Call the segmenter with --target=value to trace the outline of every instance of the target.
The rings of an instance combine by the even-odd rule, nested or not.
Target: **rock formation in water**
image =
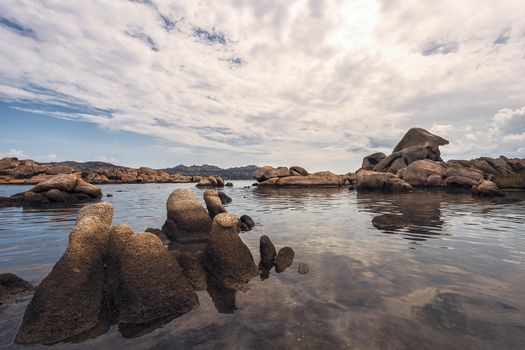
[[[275,269],[277,273],[280,273],[286,270],[293,262],[293,261],[295,254],[292,248],[288,247],[283,247],[278,252],[274,262]]]
[[[254,221],[250,216],[246,215],[242,215],[239,219],[239,230],[242,231],[250,231],[254,226],[255,228],[255,223]]]
[[[379,191],[396,192],[407,192],[413,190],[412,186],[405,181],[401,179],[395,175],[390,173],[372,171],[364,170],[359,170],[356,174],[357,190],[365,191],[368,190],[374,191],[379,190]]]
[[[216,215],[227,212],[227,211],[224,207],[217,191],[213,189],[208,189],[204,192],[203,196],[210,218],[213,220]]]
[[[260,244],[259,248],[260,252],[260,258],[262,262],[269,263],[272,265],[275,259],[277,254],[276,249],[273,243],[268,236],[264,235],[260,237]]]
[[[250,251],[240,238],[237,231],[238,219],[234,214],[223,213],[216,216],[213,221],[213,224],[205,254],[205,262],[209,273],[214,283],[219,286],[226,288],[240,290],[246,289],[246,284],[255,276],[259,274]]]
[[[274,168],[270,166],[266,166],[254,172],[252,176],[259,182],[257,186],[286,187],[340,187],[344,185],[348,176],[338,175],[328,171],[319,172],[310,174],[303,168],[297,166],[293,166],[289,169],[285,167]]]
[[[162,323],[189,311],[198,304],[198,299],[175,257],[154,234],[142,232],[136,234],[126,225],[116,225],[110,230],[114,207],[108,203],[99,203],[83,207],[79,212],[75,226],[71,232],[67,249],[48,275],[37,288],[34,295],[25,312],[24,317],[15,341],[21,344],[32,344],[36,343],[51,344],[63,341],[71,341],[105,332],[111,323],[119,322],[119,328],[124,336],[133,336],[143,327],[153,327],[155,320]]]
[[[197,187],[210,187],[214,188],[219,187],[224,187],[225,184],[223,179],[219,176],[210,176],[206,177],[202,177],[198,182],[196,186]]]
[[[62,174],[53,176],[33,187],[25,192],[16,194],[10,197],[0,197],[0,206],[44,206],[54,204],[69,204],[77,202],[95,200],[102,197],[101,189],[97,186],[90,184],[73,174]]]
[[[186,189],[178,189],[169,196],[166,204],[167,210],[167,219],[161,230],[172,240],[179,242],[202,242],[207,240],[212,226],[212,221],[207,211],[198,201],[193,193]]]
[[[221,191],[219,191],[218,194],[222,204],[224,205],[225,204],[230,203],[232,202],[232,198],[230,197],[225,193]]]
[[[485,157],[467,161],[459,160],[452,160],[445,162],[441,159],[439,147],[448,144],[448,141],[421,128],[412,128],[404,136],[390,155],[386,156],[380,152],[364,157],[362,167],[356,172],[357,182],[357,189],[370,189],[374,188],[384,190],[391,187],[387,182],[396,181],[403,188],[409,188],[398,180],[404,181],[411,186],[464,188],[471,189],[473,193],[482,193],[489,184],[482,181],[490,181],[497,186],[491,185],[492,190],[485,191],[483,195],[502,195],[498,188],[525,188],[525,159],[509,159],[502,156],[496,159]],[[385,180],[382,185],[378,183],[378,172],[396,175]],[[371,180],[366,178],[372,176]]]

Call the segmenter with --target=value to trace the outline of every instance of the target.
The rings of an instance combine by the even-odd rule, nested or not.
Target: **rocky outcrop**
[[[359,170],[356,174],[357,184],[356,189],[360,191],[374,191],[397,192],[405,192],[413,190],[412,186],[405,181],[401,179],[395,175],[390,173],[370,171],[364,170]]]
[[[427,186],[429,187],[442,186],[444,183],[446,167],[443,163],[425,159],[426,160],[419,160],[412,163],[405,168],[401,170],[399,174],[402,179],[413,186]]]
[[[277,273],[280,273],[286,270],[293,262],[293,261],[295,254],[292,248],[288,247],[284,247],[279,250],[279,251],[275,259],[274,265]]]
[[[268,166],[267,166],[260,169],[253,174],[253,177],[259,182],[258,186],[283,187],[342,187],[345,181],[345,176],[340,176],[328,171],[314,173],[310,174],[302,168],[294,166],[289,170],[283,167],[278,169]],[[297,175],[301,173],[308,175]]]
[[[22,193],[16,194],[8,198],[4,197],[0,198],[0,206],[44,206],[52,204],[70,204],[76,202],[94,200],[98,199],[102,197],[101,189],[97,186],[88,183],[74,174],[64,174],[54,176]]]
[[[238,290],[246,290],[248,281],[259,274],[251,253],[247,246],[241,240],[237,232],[238,220],[235,214],[223,213],[218,215],[214,218],[212,230],[209,237],[209,241],[205,253],[205,262],[207,269],[214,284],[221,287]]]
[[[199,187],[211,187],[215,188],[216,187],[224,187],[225,184],[223,179],[221,177],[217,176],[207,176],[209,177],[204,177],[199,180],[196,186]]]
[[[143,232],[135,233],[126,225],[116,225],[110,230],[113,213],[113,209],[110,203],[100,203],[83,207],[79,212],[75,225],[69,237],[69,244],[64,254],[39,286],[27,308],[15,342],[22,344],[32,344],[36,343],[51,344],[64,341],[77,341],[106,332],[112,323],[119,323],[119,329],[124,337],[131,337],[154,328],[190,310],[198,305],[197,295],[183,273],[174,254],[168,251],[160,239],[154,234]]]
[[[167,219],[161,230],[172,240],[183,243],[199,242],[206,241],[211,230],[212,222],[206,210],[198,201],[193,193],[186,189],[179,189],[171,193],[166,203],[167,211]]]
[[[98,203],[81,209],[78,214],[76,224],[70,235],[68,248],[49,274],[40,284],[26,310],[22,324],[16,337],[16,343],[27,344],[39,343],[52,344],[84,333],[95,327],[99,322],[99,316],[103,313],[104,289],[104,257],[106,253],[109,240],[109,231],[113,213],[112,205],[108,203]]]
[[[220,197],[216,190],[212,189],[207,189],[204,193],[203,195],[207,210],[211,219],[213,220],[216,215],[227,212],[223,205]]]

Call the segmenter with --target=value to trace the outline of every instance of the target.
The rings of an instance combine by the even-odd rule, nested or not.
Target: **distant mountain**
[[[203,176],[211,176],[209,175],[219,176],[225,179],[234,180],[244,180],[251,179],[252,173],[261,167],[255,165],[251,165],[240,167],[234,167],[226,169],[223,169],[216,166],[207,164],[199,166],[195,165],[187,166],[181,164],[171,168],[160,169],[158,170],[164,171],[170,174],[175,174],[190,175],[194,176],[198,175]]]
[[[65,166],[69,166],[75,169],[82,171],[88,171],[92,170],[96,168],[125,168],[125,167],[105,162],[97,161],[78,162],[74,161],[65,161],[61,162],[39,163],[42,164],[46,164],[54,166],[62,165]]]

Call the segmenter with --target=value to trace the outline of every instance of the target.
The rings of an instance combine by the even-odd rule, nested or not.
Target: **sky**
[[[311,171],[330,170],[340,173],[357,170],[364,156],[379,151],[389,154],[405,132],[412,127],[421,127],[447,138],[451,144],[441,148],[444,159],[469,159],[481,156],[525,157],[525,1],[445,0],[427,1],[397,0],[319,0],[297,1],[234,0],[212,1],[117,0],[113,1],[1,0],[0,5],[0,155],[34,159],[38,161],[91,160],[109,161],[125,166],[162,168],[181,164],[212,164],[224,167],[247,165],[302,166]]]

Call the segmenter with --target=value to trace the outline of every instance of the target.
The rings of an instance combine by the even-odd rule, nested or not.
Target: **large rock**
[[[176,317],[188,312],[198,304],[198,298],[185,276],[174,255],[168,251],[159,238],[153,234],[145,232],[133,233],[127,225],[116,225],[111,229],[109,246],[110,266],[109,278],[113,279],[112,290],[113,300],[118,316],[118,320],[121,324],[142,324],[170,317]]]
[[[258,181],[259,182],[263,182],[269,179],[275,178],[286,177],[290,176],[290,172],[288,168],[284,167],[275,168],[271,166],[264,166],[253,173],[252,177]]]
[[[205,253],[205,262],[210,275],[211,280],[217,285],[221,287],[239,290],[245,290],[250,279],[259,274],[257,267],[254,262],[253,257],[250,251],[240,238],[237,231],[238,220],[235,214],[223,213],[216,216],[213,222],[213,226]]]
[[[206,210],[198,201],[193,193],[186,189],[178,189],[172,192],[168,199],[166,204],[167,208],[167,219],[162,230],[169,238],[176,241],[189,243],[191,242],[206,241],[211,230],[212,222]]]
[[[34,192],[36,193],[48,191],[52,189],[57,189],[66,192],[73,192],[75,187],[77,183],[78,177],[72,174],[61,174],[52,177],[46,181],[38,184],[29,190],[30,192]]]
[[[433,134],[424,129],[420,128],[410,128],[407,132],[396,146],[393,151],[394,152],[400,151],[408,147],[415,146],[426,146],[437,147],[449,144],[449,141],[439,136]]]
[[[203,195],[204,199],[209,215],[212,220],[218,214],[227,212],[227,211],[222,204],[222,202],[216,190],[212,189],[207,189],[204,193]]]
[[[405,181],[399,178],[395,174],[380,172],[361,170],[356,173],[357,179],[357,184],[356,189],[362,191],[370,190],[373,191],[400,192],[405,192],[413,190],[412,186]]]
[[[442,186],[444,183],[445,172],[446,168],[442,163],[426,159],[416,161],[407,166],[400,174],[401,178],[413,186]]]
[[[27,308],[21,325],[15,341],[22,344],[31,344],[35,343],[52,344],[87,332],[98,325],[103,306],[104,294],[104,259],[107,249],[109,238],[109,227],[111,223],[114,208],[108,203],[100,203],[84,207],[79,211],[76,224],[69,237],[69,244],[64,254],[55,265],[50,273],[40,284]]]
[[[292,187],[339,187],[343,185],[343,179],[334,173],[327,171],[310,174],[311,175],[306,176],[291,176],[276,178],[272,178],[263,182],[258,185],[260,186]]]
[[[368,170],[372,170],[379,162],[385,158],[386,158],[386,155],[382,152],[378,152],[367,156],[363,158],[361,169]]]

